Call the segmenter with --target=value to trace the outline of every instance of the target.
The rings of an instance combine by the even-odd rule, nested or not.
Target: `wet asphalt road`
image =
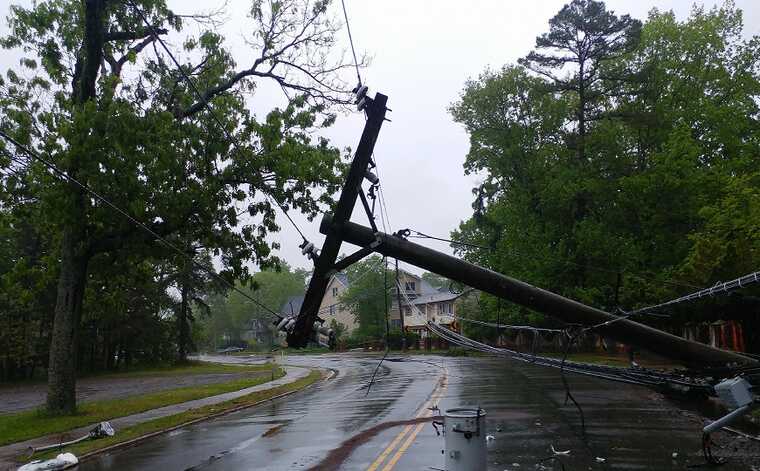
[[[335,448],[368,428],[389,421],[403,420],[430,414],[428,407],[437,404],[442,410],[465,405],[480,406],[486,410],[488,433],[495,438],[488,445],[489,470],[562,469],[557,461],[539,461],[552,455],[551,447],[571,454],[561,457],[567,470],[644,469],[682,469],[702,463],[699,417],[680,409],[649,389],[575,376],[569,377],[573,394],[583,407],[587,433],[582,436],[578,411],[571,405],[564,405],[565,394],[558,371],[499,359],[409,355],[404,361],[386,361],[378,372],[376,381],[366,397],[367,383],[380,357],[368,355],[343,354],[286,358],[287,363],[335,369],[337,376],[288,397],[153,438],[137,446],[99,456],[80,465],[81,470],[277,470],[308,469],[320,463]],[[381,471],[443,469],[442,441],[429,422],[389,428],[350,450],[339,469]],[[753,469],[734,463],[721,469]],[[338,469],[336,462],[330,462],[322,469]]]

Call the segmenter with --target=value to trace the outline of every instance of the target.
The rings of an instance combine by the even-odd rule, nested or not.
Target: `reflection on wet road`
[[[579,415],[573,406],[564,404],[564,392],[558,372],[509,361],[487,358],[452,358],[415,355],[382,364],[368,397],[365,389],[379,358],[375,356],[335,355],[288,357],[289,364],[338,369],[337,376],[294,395],[155,437],[135,447],[106,454],[81,464],[83,470],[275,470],[307,469],[321,462],[329,452],[360,432],[384,422],[405,420],[430,414],[427,408],[440,399],[440,409],[469,405],[480,406],[488,412],[487,432],[495,438],[489,442],[489,470],[536,469],[536,462],[552,455],[551,448],[572,451],[562,458],[568,469],[683,469],[689,464],[701,464],[700,424],[648,389],[570,376],[573,393],[583,406],[587,428],[585,438],[581,433]],[[429,422],[388,428],[352,450],[340,469],[380,471],[443,468],[442,441]],[[552,462],[546,461],[543,469],[552,469]],[[441,382],[446,371],[447,381]]]

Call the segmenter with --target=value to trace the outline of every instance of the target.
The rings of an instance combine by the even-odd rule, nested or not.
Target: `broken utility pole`
[[[367,87],[360,86],[356,88],[358,109],[366,111],[367,120],[344,186],[332,217],[337,222],[347,222],[350,218],[358,196],[363,195],[361,186],[364,178],[375,177],[368,175],[369,166],[376,141],[386,113],[387,96],[377,93],[374,99],[367,97]],[[320,252],[315,261],[315,267],[298,316],[288,333],[287,340],[289,346],[297,348],[305,347],[313,335],[315,323],[318,319],[318,312],[332,274],[337,271],[335,266],[342,239],[332,235],[327,235]],[[365,250],[366,254],[372,253]]]
[[[395,258],[504,299],[554,317],[568,323],[586,326],[599,325],[598,332],[622,342],[637,346],[696,367],[757,363],[753,359],[682,338],[671,334],[606,312],[462,260],[406,240],[397,236],[393,236],[326,214],[321,222],[320,231],[331,238],[348,242],[363,247],[370,247],[382,255]]]

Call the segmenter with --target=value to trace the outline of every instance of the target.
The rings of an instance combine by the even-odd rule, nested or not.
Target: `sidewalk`
[[[159,408],[127,416],[109,420],[117,435],[121,429],[152,420],[185,412],[192,409],[224,402],[254,393],[289,384],[308,376],[310,369],[302,367],[288,366],[282,366],[286,375],[278,379],[244,389]],[[96,423],[87,426],[74,429],[64,433],[49,435],[7,445],[0,447],[0,470],[14,470],[20,465],[15,459],[20,455],[25,454],[30,447],[39,447],[84,436]]]

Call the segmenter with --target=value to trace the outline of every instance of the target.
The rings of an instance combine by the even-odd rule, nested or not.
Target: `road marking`
[[[396,463],[411,444],[425,424],[421,423],[416,426],[412,425],[405,426],[376,459],[371,464],[366,471],[376,471],[404,438],[413,428],[414,430],[407,440],[402,444],[400,449],[386,465],[381,471],[388,471],[392,470]],[[426,417],[433,414],[429,409],[431,407],[436,407],[447,386],[448,368],[443,367],[444,374],[437,384],[431,396],[420,408],[414,418]]]
[[[397,445],[412,428],[412,425],[406,425],[402,430],[370,466],[366,471],[374,471],[384,462],[387,457],[394,449]]]
[[[425,424],[426,423],[421,423],[416,426],[414,431],[412,432],[404,443],[383,469],[382,471],[391,471],[395,466],[398,461],[414,440]]]

